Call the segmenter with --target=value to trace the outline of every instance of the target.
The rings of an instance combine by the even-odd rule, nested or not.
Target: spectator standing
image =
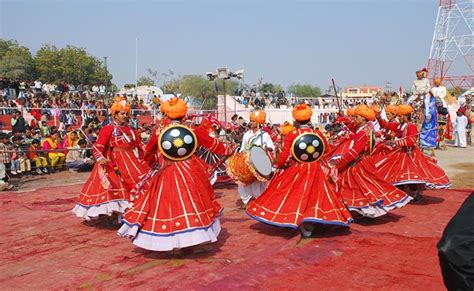
[[[454,126],[455,136],[455,147],[459,147],[466,148],[467,144],[466,139],[466,130],[468,123],[467,117],[459,110],[458,109]]]
[[[138,130],[139,126],[139,121],[137,117],[137,115],[135,112],[132,116],[132,117],[129,122],[130,125],[133,129]]]
[[[106,86],[103,84],[102,83],[99,87],[99,92],[101,96],[104,96],[106,92]]]
[[[15,176],[21,173],[20,171],[19,164],[19,149],[16,143],[16,142],[19,137],[15,135],[12,139],[13,142],[8,144],[8,148],[10,156],[11,164],[10,169],[10,173],[14,176]]]
[[[9,190],[13,188],[13,185],[10,185],[7,180],[8,178],[6,172],[7,165],[10,163],[10,156],[8,152],[8,148],[6,144],[7,144],[9,139],[8,135],[2,132],[0,132],[0,191]]]
[[[17,131],[18,132],[24,133],[26,130],[26,122],[22,115],[20,111],[15,111],[11,120],[12,128],[12,132],[14,135]]]
[[[34,88],[36,93],[40,93],[42,92],[42,88],[43,84],[40,80],[36,80],[35,82],[34,80]]]

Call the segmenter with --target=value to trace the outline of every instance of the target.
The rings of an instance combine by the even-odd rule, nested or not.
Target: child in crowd
[[[19,166],[19,148],[16,143],[16,142],[19,137],[14,136],[16,137],[13,137],[12,141],[13,142],[8,144],[8,148],[10,156],[11,164],[10,173],[14,176],[21,174],[21,172]]]
[[[31,163],[29,159],[27,154],[27,150],[23,147],[23,140],[21,137],[17,137],[14,141],[14,146],[16,150],[18,155],[19,165],[19,172],[17,173],[24,174],[31,174]]]
[[[41,123],[41,127],[40,128],[42,136],[43,136],[47,137],[46,136],[50,135],[51,132],[49,127],[48,126],[46,121],[42,121]]]
[[[42,175],[43,173],[47,174],[49,173],[48,168],[48,163],[44,152],[41,152],[40,141],[41,140],[35,139],[34,139],[28,151],[28,156],[30,160],[34,162],[36,167],[36,171],[38,175]]]

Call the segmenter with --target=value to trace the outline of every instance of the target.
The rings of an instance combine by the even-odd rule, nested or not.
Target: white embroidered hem
[[[106,215],[110,216],[114,213],[124,213],[130,206],[129,202],[123,200],[118,201],[112,201],[98,205],[93,206],[89,207],[85,207],[79,204],[77,204],[71,211],[77,215],[75,216],[88,220],[99,217],[99,215]]]
[[[130,238],[132,239],[134,245],[144,249],[155,251],[170,251],[174,249],[179,249],[210,242],[212,243],[217,241],[217,237],[221,230],[220,219],[216,218],[212,225],[207,228],[191,230],[165,236],[146,232],[140,230],[138,225],[131,226],[124,223],[117,233],[120,236]]]

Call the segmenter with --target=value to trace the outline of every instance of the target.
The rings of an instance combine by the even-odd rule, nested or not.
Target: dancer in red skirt
[[[222,142],[209,136],[206,132],[198,128],[193,129],[180,123],[187,112],[187,103],[179,98],[173,98],[161,104],[160,110],[170,119],[167,126],[160,127],[153,134],[146,148],[147,153],[154,153],[159,151],[162,158],[159,165],[145,183],[131,209],[125,213],[123,220],[124,223],[118,232],[119,236],[130,238],[136,246],[153,251],[168,251],[216,241],[221,229],[219,217],[223,210],[216,199],[204,165],[194,153],[198,145],[202,145],[218,155],[228,155],[232,152]],[[151,160],[157,155],[151,154],[147,159],[153,164]]]
[[[93,147],[94,157],[97,161],[88,180],[84,183],[78,202],[73,211],[77,216],[87,220],[98,217],[100,215],[106,215],[110,216],[114,213],[123,213],[128,207],[135,186],[148,171],[148,168],[141,163],[137,157],[137,153],[143,152],[140,136],[137,132],[128,125],[128,121],[130,112],[130,105],[124,99],[120,97],[115,102],[111,108],[111,114],[114,120],[112,124],[107,125],[102,128],[100,132],[96,143]]]
[[[257,220],[271,225],[299,229],[305,237],[310,236],[315,224],[328,224],[348,226],[352,219],[349,212],[335,192],[334,187],[330,187],[330,182],[322,170],[319,160],[324,154],[324,150],[327,145],[325,137],[318,131],[313,130],[310,125],[312,110],[305,102],[294,107],[292,114],[296,121],[297,129],[289,133],[285,138],[282,151],[279,155],[276,165],[281,172],[277,173],[270,182],[267,188],[255,201],[250,203],[246,211],[248,215]]]
[[[395,208],[399,208],[407,204],[412,199],[407,194],[382,179],[377,173],[373,159],[370,155],[375,146],[375,137],[371,126],[368,122],[375,119],[375,112],[365,105],[358,105],[354,111],[356,131],[352,138],[353,142],[349,150],[343,154],[341,158],[330,162],[338,167],[340,175],[338,182],[338,186],[339,192],[347,207],[350,211],[354,211],[364,216],[374,218],[385,214],[389,211]]]
[[[438,166],[434,160],[425,156],[417,146],[418,132],[416,125],[410,122],[413,109],[410,105],[401,105],[397,107],[397,114],[399,118],[399,123],[394,122],[390,123],[379,120],[382,127],[392,130],[396,135],[395,141],[387,143],[394,149],[386,157],[377,164],[377,169],[382,178],[391,183],[400,187],[406,192],[414,197],[414,202],[417,202],[422,197],[420,192],[426,187],[439,189],[450,187],[451,183],[443,170]]]

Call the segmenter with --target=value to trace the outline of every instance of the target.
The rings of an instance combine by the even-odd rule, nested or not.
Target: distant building
[[[342,94],[344,98],[350,99],[369,98],[373,98],[378,92],[382,92],[384,88],[377,86],[360,86],[358,87],[348,87],[344,88],[343,94]]]

